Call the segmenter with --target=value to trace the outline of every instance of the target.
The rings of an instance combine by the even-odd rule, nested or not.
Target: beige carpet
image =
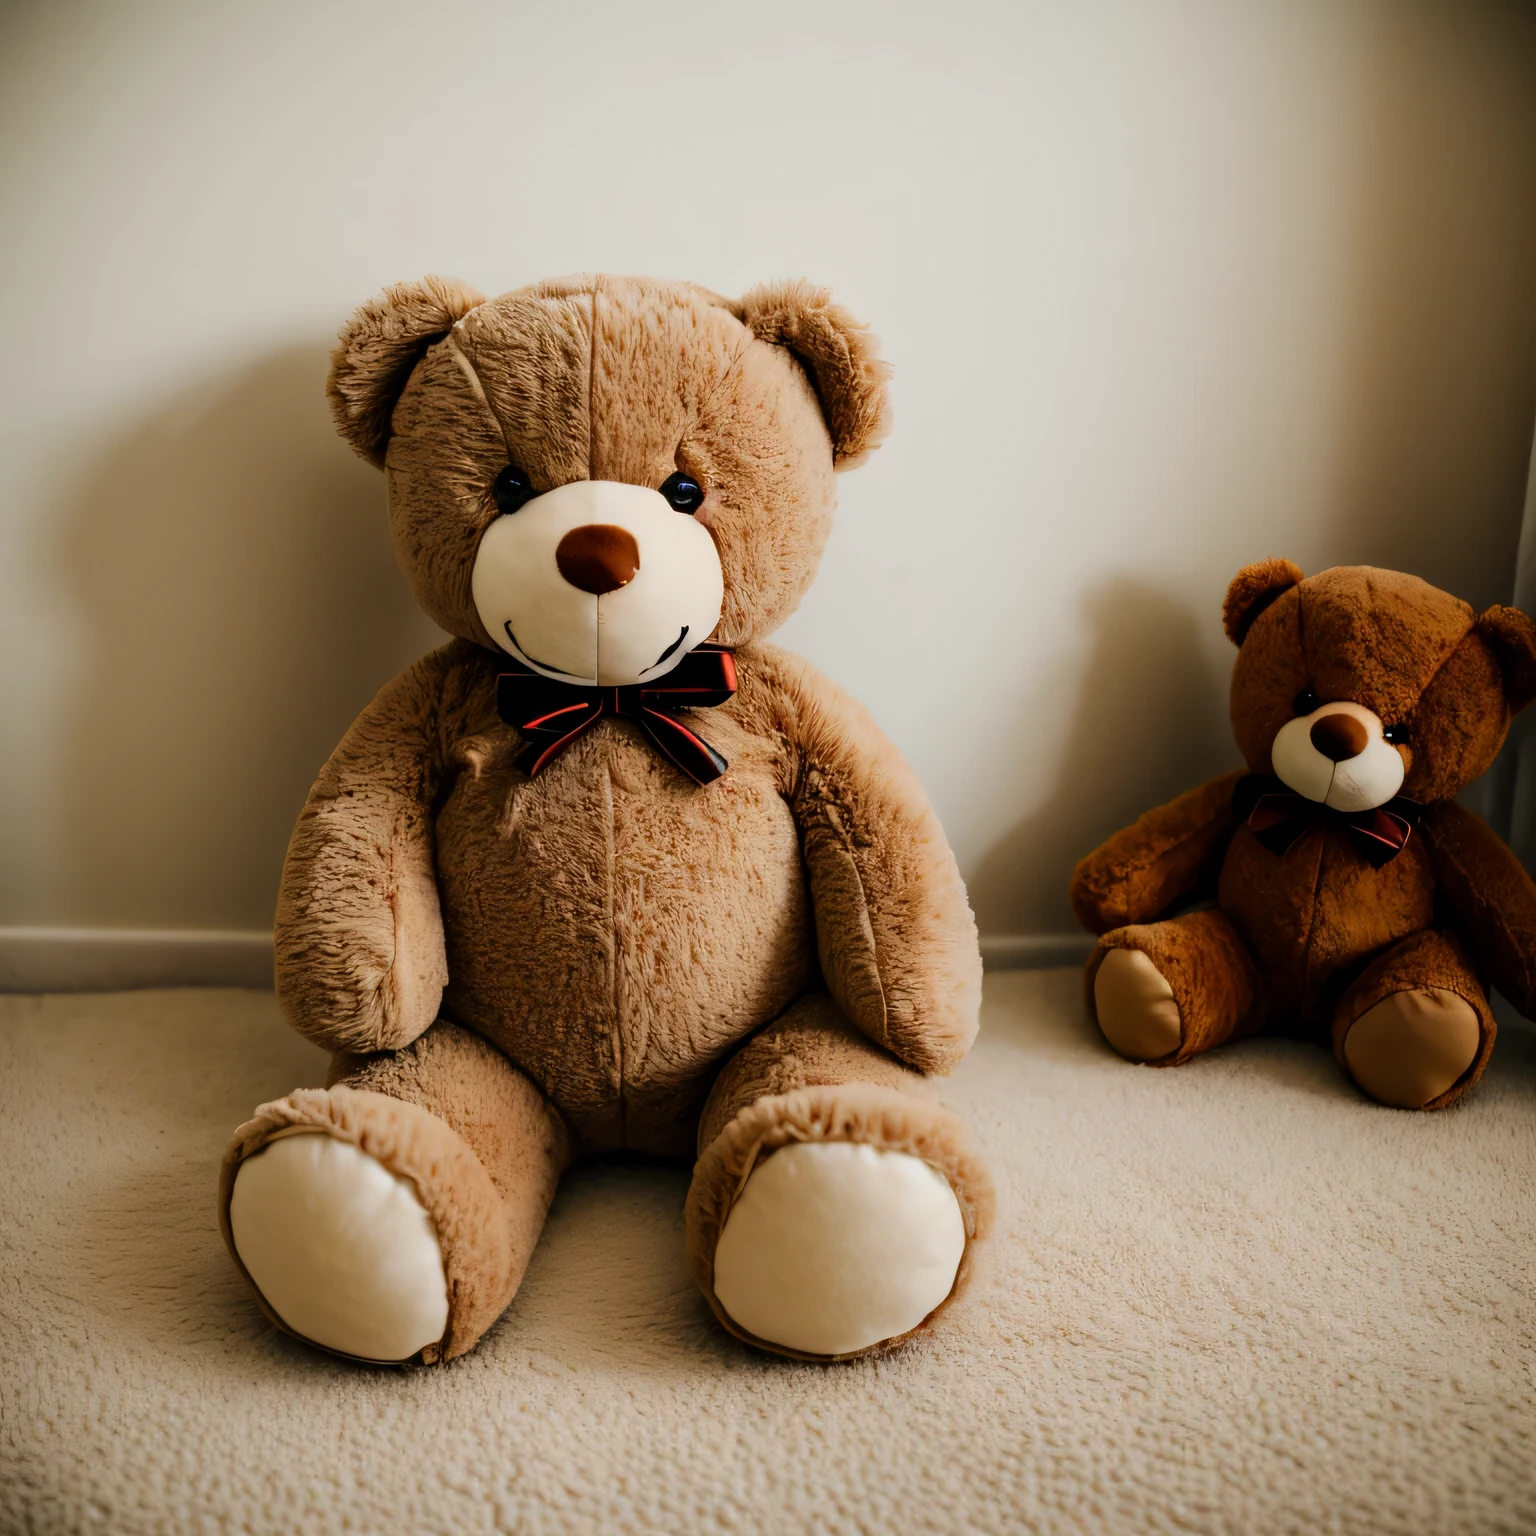
[[[680,1254],[684,1171],[608,1164],[570,1177],[517,1302],[476,1353],[448,1368],[407,1373],[356,1368],[312,1354],[269,1330],[235,1280],[214,1227],[214,1174],[226,1133],[257,1101],[319,1078],[322,1058],[283,1027],[270,994],[206,992],[0,999],[0,1517],[5,1533],[656,1531],[1514,1532],[1536,1530],[1536,1134],[1536,1054],[1530,1036],[1507,1031],[1481,1090],[1465,1106],[1425,1118],[1360,1103],[1322,1052],[1283,1042],[1248,1043],[1175,1073],[1130,1067],[1107,1054],[1080,1014],[1074,972],[993,974],[981,1042],[951,1087],[1000,1173],[1005,1213],[990,1267],[945,1330],[894,1358],[828,1368],[757,1358],[716,1330],[686,1279]]]

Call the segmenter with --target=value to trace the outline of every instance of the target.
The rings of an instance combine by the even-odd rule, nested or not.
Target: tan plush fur
[[[334,356],[327,388],[339,431],[365,459],[382,467],[395,396],[430,342],[447,333],[455,322],[484,300],[476,290],[452,280],[428,276],[419,283],[397,284],[358,310]]]
[[[226,1240],[234,1253],[228,1213],[234,1178],[243,1159],[278,1135],[310,1127],[353,1143],[410,1182],[437,1230],[450,1297],[449,1329],[442,1341],[423,1352],[423,1360],[450,1359],[468,1350],[509,1303],[532,1254],[561,1173],[570,1161],[569,1137],[562,1121],[532,1083],[489,1043],[445,1020],[431,1027],[410,1046],[394,1054],[334,1055],[326,1091],[303,1090],[265,1105],[236,1134],[224,1162],[220,1208]],[[262,1301],[263,1310],[281,1328],[282,1320]]]
[[[725,573],[725,608],[714,639],[734,647],[771,632],[793,611],[813,578],[835,506],[834,467],[840,442],[849,460],[872,447],[887,414],[884,379],[867,332],[817,290],[788,286],[763,338],[725,303],[690,286],[611,278],[581,278],[541,284],[478,306],[440,342],[434,316],[424,316],[426,352],[398,395],[387,457],[392,525],[398,554],[424,609],[449,633],[490,646],[470,599],[470,573],[479,538],[498,511],[487,491],[509,458],[529,474],[538,492],[584,477],[657,486],[677,469],[690,473],[709,491],[698,518],[714,535]],[[785,329],[795,294],[811,305],[800,331]],[[349,329],[342,353],[358,349]]]
[[[736,306],[694,287],[626,279],[582,278],[546,283],[469,307],[468,291],[435,283],[399,288],[362,310],[343,334],[332,385],[346,434],[370,456],[388,422],[386,462],[396,550],[425,610],[458,638],[393,680],[363,712],[323,770],[294,829],[276,922],[278,996],[295,1027],[345,1059],[336,1088],[266,1106],[236,1139],[227,1172],[296,1114],[337,1128],[416,1182],[438,1225],[452,1279],[446,1356],[468,1347],[511,1296],[564,1158],[616,1148],[690,1158],[700,1151],[689,1248],[707,1295],[714,1238],[736,1192],[742,1150],[811,1134],[866,1140],[926,1157],[950,1176],[973,1240],[986,1229],[987,1177],[920,1074],[949,1072],[974,1039],[981,981],[974,925],[954,860],[920,786],[865,712],[805,662],[761,640],[793,609],[813,577],[834,508],[834,468],[870,450],[885,427],[884,370],[868,332],[818,290],[796,283],[758,291]],[[481,627],[468,585],[479,538],[497,513],[490,485],[510,460],[542,491],[585,477],[656,487],[678,468],[696,476],[708,495],[697,515],[720,551],[726,596],[715,641],[735,646],[740,691],[698,722],[731,768],[702,790],[662,759],[630,721],[605,717],[532,781],[514,762],[522,740],[496,713],[496,677],[508,664]],[[435,1138],[442,1150],[439,1181],[393,1150]],[[700,1116],[713,1084],[720,1110],[701,1143]],[[417,1142],[396,1133],[403,1102]]]
[[[1465,1004],[1477,1021],[1476,1047],[1459,1079],[1421,1105],[1433,1109],[1454,1102],[1478,1080],[1492,1052],[1495,1029],[1486,989],[1497,986],[1528,1016],[1536,1012],[1536,887],[1502,841],[1450,798],[1492,764],[1513,713],[1536,697],[1536,624],[1516,610],[1495,607],[1479,618],[1468,605],[1410,575],[1364,567],[1336,568],[1307,579],[1289,562],[1270,559],[1239,571],[1226,598],[1224,626],[1240,648],[1230,694],[1236,741],[1253,773],[1272,772],[1271,747],[1307,688],[1321,701],[1353,700],[1404,732],[1402,795],[1423,807],[1422,818],[1397,856],[1376,869],[1337,826],[1317,826],[1279,856],[1234,815],[1232,795],[1242,773],[1226,775],[1144,815],[1078,864],[1070,890],[1074,911],[1101,939],[1086,976],[1091,1009],[1096,972],[1110,949],[1139,949],[1171,986],[1183,1026],[1179,1047],[1158,1062],[1175,1065],[1236,1036],[1267,1028],[1299,1032],[1330,1042],[1345,1067],[1348,1030],[1371,1009],[1393,995],[1446,993]],[[1170,907],[1198,896],[1215,896],[1215,910],[1169,917]],[[1404,1033],[1401,1051],[1422,1050]]]
[[[748,292],[739,305],[739,314],[752,332],[763,341],[789,346],[805,363],[824,406],[833,437],[835,464],[838,469],[852,467],[877,447],[889,430],[890,420],[884,385],[890,369],[878,356],[876,339],[844,309],[832,302],[830,292],[802,282],[768,284]]]

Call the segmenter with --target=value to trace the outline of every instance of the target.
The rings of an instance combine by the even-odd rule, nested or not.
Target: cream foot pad
[[[1172,989],[1148,956],[1137,950],[1116,948],[1105,954],[1094,980],[1094,1003],[1100,1029],[1112,1047],[1123,1056],[1137,1062],[1156,1061],[1178,1050],[1182,1036],[1182,1020]]]
[[[442,1338],[448,1321],[448,1298],[443,1263],[434,1226],[411,1185],[357,1147],[322,1133],[300,1133],[277,1138],[241,1164],[229,1204],[231,1229],[239,1257],[268,1304],[294,1332],[326,1348],[370,1360],[403,1361]]]
[[[841,1356],[910,1331],[949,1296],[965,1246],[964,1219],[945,1177],[916,1157],[854,1143],[789,1143],[758,1165],[728,1217],[714,1256],[714,1290],[721,1305],[738,1325],[765,1341],[810,1354]]]

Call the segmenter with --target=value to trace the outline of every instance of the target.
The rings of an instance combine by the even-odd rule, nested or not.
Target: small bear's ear
[[[1475,621],[1474,630],[1494,654],[1503,679],[1505,695],[1512,712],[1518,713],[1536,700],[1536,624],[1521,609],[1495,604]]]
[[[1289,560],[1271,557],[1244,567],[1235,576],[1228,589],[1223,607],[1223,622],[1226,633],[1234,645],[1241,646],[1255,620],[1285,592],[1303,581],[1303,572]]]
[[[341,330],[326,389],[339,432],[362,457],[382,468],[395,405],[417,361],[429,346],[451,330],[456,321],[485,301],[480,293],[458,280],[429,276],[420,281],[396,284],[359,307]]]
[[[886,385],[891,369],[878,355],[878,342],[865,325],[833,301],[829,291],[799,280],[762,285],[748,292],[736,307],[741,319],[758,339],[787,348],[808,371],[831,434],[835,469],[846,469],[864,459],[889,431],[890,411]]]

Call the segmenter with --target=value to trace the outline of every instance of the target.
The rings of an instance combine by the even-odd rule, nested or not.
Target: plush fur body
[[[448,1331],[417,1358],[447,1358],[470,1347],[514,1294],[560,1173],[573,1156],[616,1149],[699,1158],[688,1208],[688,1254],[720,1320],[746,1338],[712,1291],[714,1245],[755,1165],[789,1140],[850,1140],[920,1158],[945,1176],[967,1234],[956,1292],[992,1209],[987,1174],[925,1081],[954,1067],[975,1034],[981,979],[975,929],[955,862],[919,785],[864,711],[803,661],[762,641],[809,586],[830,525],[834,474],[872,449],[886,428],[885,375],[867,331],[817,289],[774,285],[733,304],[691,286],[593,277],[540,285],[492,300],[438,279],[395,289],[358,312],[338,348],[331,392],[344,435],[388,471],[395,546],[424,608],[457,638],[391,682],[358,719],[321,774],[294,829],[275,925],[278,993],[294,1026],[336,1054],[332,1085],[263,1106],[236,1137],[224,1164],[223,1225],[238,1263],[229,1205],[241,1167],[274,1137],[308,1129],[356,1144],[413,1187],[441,1242],[450,1303]],[[514,665],[477,608],[470,577],[483,535],[499,514],[493,488],[511,463],[542,493],[582,480],[654,489],[683,472],[707,489],[696,519],[714,541],[725,590],[713,641],[736,648],[737,694],[689,721],[730,763],[725,776],[701,788],[683,775],[627,719],[605,716],[531,779],[516,760],[523,738],[497,715],[496,677]]]
[[[389,1037],[439,972],[411,978],[397,1003],[387,996],[403,955],[382,970],[376,1008],[339,1029],[334,962],[356,962],[349,901],[361,876],[394,888],[388,939],[447,962],[440,1012],[491,1040],[542,1089],[585,1148],[693,1154],[696,1121],[713,1073],[730,1051],[806,991],[831,984],[863,1033],[921,1071],[948,1071],[971,1043],[980,996],[974,931],[952,857],[921,792],[861,709],[798,657],[763,644],[736,653],[741,686],[733,701],[700,717],[699,726],[732,763],[725,777],[703,790],[683,778],[628,721],[606,717],[533,781],[514,763],[522,739],[496,717],[495,678],[506,666],[487,651],[455,641],[397,679],[362,717],[320,778],[297,827],[285,874],[279,925],[279,973],[284,1003],[298,1028],[329,1047],[361,1052],[397,1043]],[[409,784],[420,817],[394,813],[390,870],[369,871],[343,828],[357,821],[359,799],[378,794],[377,762],[385,751]],[[423,853],[418,879],[401,878],[413,837]],[[429,886],[423,860],[431,848],[437,879]]]
[[[1168,1051],[1149,1055],[1134,1030],[1121,1043],[1132,1057],[1176,1065],[1235,1036],[1272,1028],[1327,1040],[1359,1082],[1363,1069],[1349,1055],[1350,1031],[1372,1010],[1392,999],[1438,996],[1464,1011],[1470,1059],[1422,1108],[1449,1105],[1475,1082],[1492,1051],[1495,1029],[1486,991],[1496,985],[1527,1015],[1536,1010],[1536,888],[1510,852],[1481,821],[1450,798],[1492,764],[1512,714],[1536,695],[1536,626],[1516,611],[1497,607],[1479,618],[1468,605],[1408,575],[1369,568],[1338,568],[1307,579],[1285,561],[1265,561],[1238,574],[1226,604],[1229,635],[1241,646],[1230,699],[1235,733],[1252,773],[1270,775],[1275,737],[1297,714],[1298,696],[1325,712],[1330,701],[1347,701],[1395,727],[1402,764],[1401,793],[1422,808],[1421,818],[1397,855],[1376,868],[1341,826],[1315,825],[1282,854],[1268,849],[1233,807],[1242,771],[1225,775],[1149,812],[1079,863],[1070,890],[1075,913],[1102,938],[1087,968],[1090,1007],[1106,1005],[1096,981],[1109,953],[1122,948],[1147,957],[1178,1008]],[[1169,910],[1201,896],[1214,897],[1214,907],[1169,918]],[[1420,1048],[1405,1039],[1386,1048],[1401,1060]]]

